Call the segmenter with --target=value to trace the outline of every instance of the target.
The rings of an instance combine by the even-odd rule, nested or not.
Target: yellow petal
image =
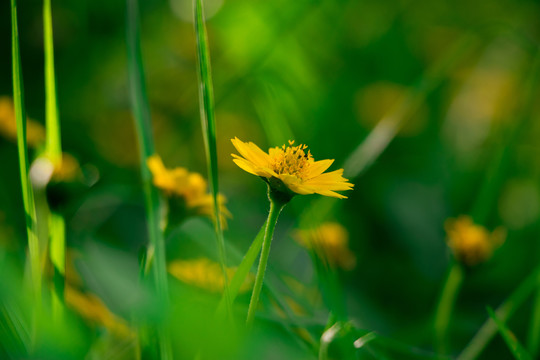
[[[246,160],[251,162],[255,165],[261,167],[268,167],[269,161],[269,156],[256,145],[250,142],[248,143],[243,142],[237,138],[231,140],[233,144],[238,151]]]
[[[334,161],[335,160],[322,160],[314,162],[313,162],[309,168],[308,172],[307,179],[310,179],[320,175],[330,167]]]

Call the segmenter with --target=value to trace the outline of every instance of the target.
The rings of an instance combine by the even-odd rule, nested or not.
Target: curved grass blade
[[[139,147],[139,153],[140,167],[144,194],[150,244],[148,248],[149,252],[145,263],[141,264],[142,268],[151,261],[150,254],[154,255],[155,263],[152,269],[159,299],[164,306],[168,306],[168,290],[166,266],[165,245],[163,234],[160,228],[160,208],[161,200],[157,189],[152,185],[150,172],[146,164],[146,159],[154,154],[154,149],[149,106],[144,78],[144,74],[140,44],[140,36],[138,6],[137,0],[127,0],[127,21],[126,25],[128,69],[130,94]],[[163,325],[159,330],[159,343],[162,359],[172,359],[172,352],[168,332]]]
[[[540,284],[540,267],[537,267],[503,303],[499,306],[495,312],[498,319],[503,322],[506,322]],[[489,318],[484,323],[479,330],[466,347],[457,358],[457,360],[472,360],[477,358],[493,338],[497,331],[497,326],[493,319]]]
[[[17,4],[16,0],[11,0],[12,38],[12,62],[13,84],[13,93],[17,130],[17,143],[19,158],[19,165],[23,202],[24,207],[29,250],[31,279],[34,302],[34,329],[31,333],[35,335],[35,323],[39,315],[41,307],[41,273],[39,247],[38,239],[36,231],[36,210],[33,190],[30,185],[29,174],[29,164],[26,137],[26,114],[24,102],[24,91],[20,58],[19,41],[17,18]]]
[[[241,287],[251,270],[261,250],[266,226],[266,220],[259,232],[250,246],[236,270],[229,284],[229,297],[231,305],[236,298]],[[217,312],[219,316],[224,316],[227,303],[227,297],[224,295],[219,303]]]
[[[226,257],[225,246],[222,227],[221,210],[218,201],[219,185],[216,140],[216,128],[214,110],[214,99],[208,42],[202,0],[194,0],[194,22],[197,45],[200,113],[202,130],[204,138],[206,152],[207,168],[211,191],[213,199],[214,222],[219,256],[219,260],[224,278],[226,302],[228,313],[231,314],[231,301],[229,283],[226,268]]]
[[[492,309],[493,308],[488,307],[487,310],[490,317],[495,323],[504,340],[510,349],[515,358],[519,360],[532,360],[532,358],[527,352],[517,339],[513,333],[507,328],[503,321],[500,320]]]

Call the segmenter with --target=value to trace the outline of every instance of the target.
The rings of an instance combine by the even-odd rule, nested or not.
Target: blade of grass
[[[218,201],[219,186],[216,141],[216,128],[214,110],[214,99],[208,42],[202,0],[194,0],[194,24],[197,43],[199,92],[200,113],[202,130],[205,144],[207,164],[207,169],[213,201],[214,222],[219,256],[219,260],[224,279],[225,296],[226,300],[228,314],[231,314],[231,301],[228,277],[226,267],[226,254],[221,219],[221,210]]]
[[[540,267],[537,267],[501,305],[500,305],[495,312],[496,316],[503,322],[506,322],[540,284]],[[492,339],[497,331],[497,326],[493,319],[489,318],[484,323],[476,334],[457,358],[457,360],[471,360],[476,359]]]
[[[45,64],[45,76],[46,120],[46,152],[49,159],[55,165],[61,161],[62,151],[60,126],[58,114],[58,109],[55,74],[54,57],[53,32],[52,23],[51,0],[44,0],[43,5],[44,38]]]
[[[153,251],[155,263],[152,269],[159,299],[163,306],[168,307],[168,291],[165,250],[165,244],[162,230],[160,228],[161,213],[160,208],[161,200],[157,189],[152,185],[150,172],[146,164],[147,158],[154,154],[154,149],[149,106],[146,89],[140,44],[139,13],[137,0],[127,0],[127,21],[126,25],[128,69],[128,73],[130,84],[130,95],[139,147],[140,168],[145,199],[145,205],[148,224],[149,242],[149,251]],[[162,324],[158,332],[159,336],[159,346],[162,359],[172,359],[172,351],[167,328]]]
[[[26,139],[26,114],[24,100],[24,90],[20,57],[18,28],[17,17],[17,4],[16,0],[11,0],[12,38],[12,59],[13,93],[17,130],[17,142],[22,193],[26,224],[30,262],[30,269],[34,303],[34,321],[32,333],[32,339],[35,340],[36,323],[40,313],[41,305],[41,270],[40,263],[39,244],[36,231],[36,212],[33,189],[30,185],[29,176],[29,168],[28,153]]]
[[[236,270],[229,284],[229,294],[231,305],[235,300],[242,285],[249,274],[261,250],[266,226],[266,220],[259,232],[250,246]],[[219,303],[217,312],[219,316],[224,316],[227,304],[227,298],[224,294]]]
[[[495,323],[504,340],[510,349],[515,358],[519,360],[532,360],[532,358],[525,349],[520,343],[515,336],[506,326],[503,321],[500,320],[492,309],[493,308],[488,307],[487,310],[490,317]]]
[[[51,162],[56,166],[61,166],[62,156],[61,136],[56,89],[52,19],[51,0],[44,0],[43,5],[44,40],[45,76],[46,120],[46,155]],[[52,293],[53,311],[54,316],[61,316],[62,310],[65,275],[65,223],[61,214],[49,213],[49,237],[50,241],[49,252],[50,260],[54,269],[53,284],[55,289]]]

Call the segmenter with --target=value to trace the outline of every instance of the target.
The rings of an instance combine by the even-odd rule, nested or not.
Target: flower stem
[[[446,350],[447,332],[455,302],[464,278],[464,272],[462,267],[458,262],[454,262],[451,266],[437,307],[434,326],[435,334],[435,342],[437,351],[441,354],[445,353]]]
[[[257,272],[253,290],[248,311],[248,314],[246,323],[248,327],[253,323],[254,317],[263,283],[269,255],[272,240],[274,231],[280,212],[286,204],[286,202],[282,201],[271,195],[271,189],[269,188],[270,211],[266,223],[266,227],[263,241],[262,250]]]

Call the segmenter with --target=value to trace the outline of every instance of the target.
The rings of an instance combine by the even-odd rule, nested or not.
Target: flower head
[[[147,159],[147,164],[152,174],[153,184],[163,192],[168,198],[175,199],[182,199],[186,208],[198,214],[213,217],[213,198],[211,194],[207,192],[208,186],[206,181],[200,174],[189,172],[187,169],[179,167],[172,169],[167,169],[158,155],[153,155]],[[222,216],[222,223],[226,224],[225,219],[232,216],[225,206],[226,198],[222,195],[218,193],[218,201]]]
[[[332,267],[339,267],[346,270],[352,269],[356,264],[356,256],[348,249],[349,237],[348,232],[343,226],[338,223],[332,222],[327,222],[314,229],[306,230],[296,230],[295,237],[298,243],[307,249],[315,252],[317,256],[327,263]]]
[[[16,141],[17,137],[17,128],[13,100],[9,97],[3,95],[0,99],[0,134],[9,139]],[[45,130],[42,124],[30,119],[27,119],[26,137],[28,146],[35,147],[42,143],[45,138]]]
[[[473,223],[472,219],[468,216],[463,215],[455,219],[448,219],[445,223],[445,228],[447,235],[447,243],[456,259],[469,266],[474,266],[489,259],[492,255],[493,251],[497,248],[504,242],[506,236],[506,232],[503,228],[498,228],[491,233],[484,227]]]
[[[187,260],[176,260],[170,263],[168,267],[169,273],[184,283],[195,286],[210,292],[221,293],[224,289],[224,277],[220,265],[217,263],[205,258],[199,258],[201,259]],[[240,292],[246,292],[252,287],[253,277],[248,277],[244,282],[240,288]],[[227,268],[227,273],[229,280],[233,277],[236,270],[235,268]]]
[[[324,173],[335,160],[325,160],[315,161],[306,145],[294,146],[294,141],[289,141],[289,146],[270,148],[268,153],[261,150],[258,146],[251,142],[246,143],[237,138],[230,140],[241,155],[232,154],[235,163],[245,171],[263,178],[273,189],[294,194],[311,194],[315,193],[338,198],[347,198],[335,191],[351,190],[354,186],[343,177],[343,169],[336,170],[328,173]]]

